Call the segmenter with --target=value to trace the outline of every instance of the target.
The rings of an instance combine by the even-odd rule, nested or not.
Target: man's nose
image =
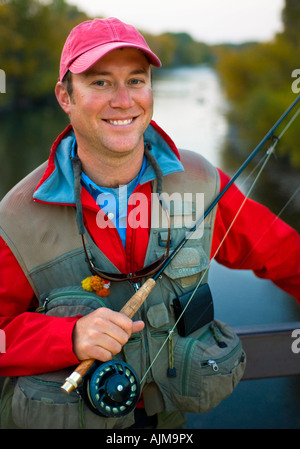
[[[118,85],[115,90],[112,98],[110,102],[111,107],[117,108],[121,108],[126,109],[133,106],[134,105],[134,101],[131,94],[130,89],[130,88],[124,85]]]

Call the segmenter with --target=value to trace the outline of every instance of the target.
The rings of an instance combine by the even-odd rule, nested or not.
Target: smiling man
[[[64,82],[59,82],[56,87],[56,95],[59,103],[65,112],[69,115],[77,141],[77,152],[84,170],[94,182],[102,186],[117,187],[121,184],[128,184],[140,171],[144,154],[144,133],[150,123],[153,112],[153,98],[151,86],[151,77],[150,64],[146,56],[142,51],[131,48],[120,48],[107,54],[83,73],[75,73],[71,75],[72,89],[72,97],[70,98]]]
[[[119,312],[142,284],[160,269],[167,255],[185,238],[195,213],[200,202],[206,209],[229,181],[228,176],[192,151],[179,151],[169,136],[152,120],[153,102],[151,83],[151,66],[160,67],[161,63],[135,28],[110,17],[83,22],[73,29],[67,39],[62,52],[59,78],[55,90],[58,103],[69,117],[70,125],[55,139],[48,161],[26,177],[2,200],[0,207],[0,327],[6,337],[6,352],[0,355],[0,374],[7,377],[1,400],[1,428],[80,428],[111,429],[128,428],[177,429],[185,427],[185,412],[201,413],[211,409],[230,393],[241,378],[245,367],[245,355],[237,337],[227,326],[214,319],[210,291],[207,283],[209,263],[212,257],[228,267],[253,270],[258,276],[269,279],[300,301],[300,238],[296,231],[278,219],[263,206],[248,199],[233,184],[206,219],[202,231],[195,233],[157,279],[155,287],[132,319]],[[97,360],[77,390],[68,395],[60,387],[79,363],[88,359]],[[194,300],[187,310],[183,325],[175,326],[180,312],[199,284]],[[234,220],[230,234],[223,238]],[[244,208],[234,218],[242,203]]]

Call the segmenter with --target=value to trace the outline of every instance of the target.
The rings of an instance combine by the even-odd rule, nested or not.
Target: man
[[[130,427],[181,428],[184,424],[184,411],[206,411],[221,401],[220,396],[208,405],[202,391],[215,393],[217,383],[197,390],[198,378],[194,383],[193,362],[198,363],[198,341],[213,341],[220,350],[230,345],[230,333],[208,323],[193,333],[193,338],[181,338],[173,331],[156,364],[155,358],[175,321],[173,300],[192,291],[199,280],[205,285],[210,258],[216,254],[216,260],[233,268],[252,269],[259,276],[270,279],[300,301],[300,237],[294,230],[279,220],[273,223],[274,216],[262,206],[248,199],[232,229],[220,247],[221,242],[244,198],[234,185],[206,220],[204,228],[190,240],[159,279],[154,289],[132,320],[119,311],[143,282],[152,275],[154,262],[173,249],[185,236],[197,205],[198,193],[203,194],[206,207],[228,181],[228,177],[199,156],[189,152],[179,152],[173,142],[152,119],[153,107],[150,65],[161,66],[160,61],[136,30],[116,19],[85,21],[72,30],[62,52],[59,79],[55,91],[58,102],[70,119],[70,125],[54,142],[48,162],[40,167],[13,189],[1,203],[1,266],[0,327],[6,331],[7,350],[0,358],[0,374],[7,377],[2,400],[2,427],[41,428],[126,428]],[[98,414],[90,393],[67,395],[60,390],[61,383],[79,362],[90,358],[107,363],[112,359],[127,361],[143,380],[141,399],[132,412],[116,417]],[[243,354],[236,349],[233,364],[237,382],[241,377],[244,363]],[[161,194],[180,193],[173,207],[166,208]],[[110,396],[100,410],[113,408],[110,401],[116,401],[115,414],[122,411],[115,396]],[[202,364],[209,375],[220,368],[209,360]],[[193,200],[186,201],[184,193],[191,193]],[[100,368],[98,382],[106,377]],[[255,244],[263,236],[260,245]]]

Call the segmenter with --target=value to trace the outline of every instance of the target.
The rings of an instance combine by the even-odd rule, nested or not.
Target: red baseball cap
[[[161,63],[159,59],[150,49],[142,35],[132,26],[126,24],[115,18],[99,19],[95,19],[86,21],[81,23],[72,29],[66,41],[62,52],[60,64],[60,80],[62,80],[69,69],[73,73],[81,73],[87,70],[106,54],[118,48],[126,47],[130,47],[142,50],[147,57],[150,63],[156,67],[160,67]]]

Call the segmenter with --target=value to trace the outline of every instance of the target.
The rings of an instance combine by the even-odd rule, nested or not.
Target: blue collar
[[[71,151],[74,143],[75,137],[73,129],[62,139],[57,148],[55,154],[55,169],[36,191],[33,198],[43,202],[59,204],[75,204],[73,170],[70,158]],[[152,146],[152,153],[160,166],[164,176],[175,172],[184,171],[182,164],[167,143],[151,124],[150,124],[144,134],[144,139],[145,143],[149,142]],[[144,184],[155,179],[156,176],[151,164],[146,163],[145,169],[140,175],[139,183]]]
[[[81,178],[81,183],[96,201],[100,193],[107,194],[105,193],[113,194],[118,200],[119,194],[119,188],[107,188],[99,186],[95,183],[82,171]],[[140,171],[136,177],[131,181],[127,185],[127,200],[131,194],[135,189],[138,185],[146,169],[147,164],[147,160],[144,155],[142,166]],[[75,153],[76,139],[74,139],[71,152],[72,157],[74,157]]]

